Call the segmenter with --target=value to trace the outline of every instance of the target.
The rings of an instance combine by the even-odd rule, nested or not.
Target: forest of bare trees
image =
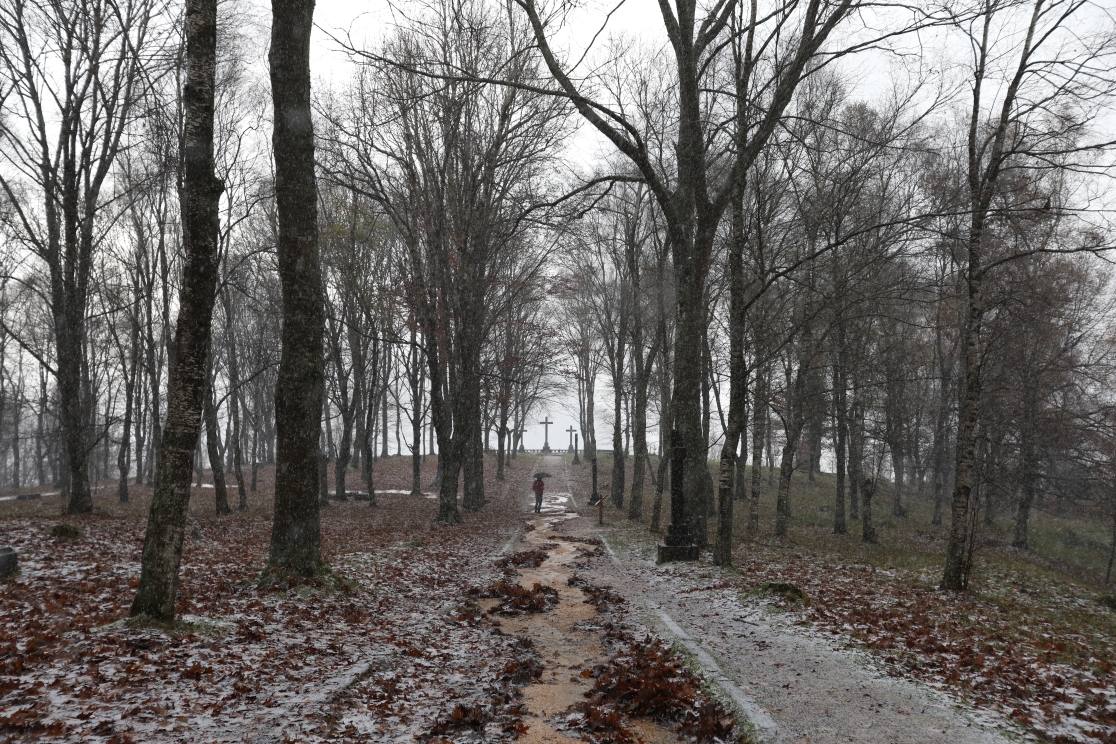
[[[868,714],[886,735],[815,740],[968,744],[952,724],[905,722],[915,707],[844,656],[804,641],[765,611],[773,606],[885,656],[887,669],[952,691],[1027,731],[1061,742],[1112,741],[1116,731],[1116,393],[1116,8],[1097,0],[660,0],[601,5],[543,0],[396,0],[359,9],[295,0],[0,0],[0,581],[0,633],[0,739],[154,741],[172,729],[125,728],[157,707],[184,740],[273,739],[509,742],[528,730],[603,731],[628,715],[705,743],[726,741],[736,715],[709,702],[686,663],[621,606],[656,617],[718,685],[738,673],[799,741],[785,710],[842,708],[861,736]],[[189,682],[131,703],[97,685],[157,676],[156,667]],[[573,685],[555,698],[580,701],[558,716],[522,690],[531,684]],[[663,693],[646,710],[608,698],[626,684]],[[423,731],[407,717],[426,704]]]
[[[1115,48],[1110,13],[1084,0],[986,0],[962,4],[774,3],[682,0],[660,6],[664,44],[604,42],[608,54],[572,52],[563,30],[577,8],[468,0],[419,3],[370,40],[336,28],[318,31],[347,63],[342,72],[308,69],[313,3],[274,3],[269,84],[257,66],[264,15],[245,2],[5,0],[0,6],[0,221],[3,269],[0,321],[0,478],[8,489],[60,489],[69,514],[89,513],[100,499],[129,500],[129,483],[154,484],[138,612],[170,617],[190,484],[209,470],[217,514],[244,508],[262,466],[276,465],[272,570],[318,572],[318,509],[359,489],[375,504],[377,459],[389,452],[413,457],[412,493],[437,490],[439,522],[452,524],[486,504],[483,451],[496,451],[496,478],[522,448],[523,434],[552,403],[574,409],[585,459],[609,456],[601,487],[633,520],[647,516],[673,548],[711,545],[723,565],[741,538],[794,532],[796,483],[833,472],[832,531],[877,539],[872,516],[908,517],[910,503],[931,503],[934,524],[948,524],[941,586],[966,589],[983,524],[1010,519],[1012,545],[1026,550],[1035,511],[1088,513],[1116,524],[1110,197]],[[670,501],[669,451],[684,450],[682,498]],[[420,463],[437,454],[436,482],[422,483]],[[761,524],[759,502],[771,494],[775,521]]]

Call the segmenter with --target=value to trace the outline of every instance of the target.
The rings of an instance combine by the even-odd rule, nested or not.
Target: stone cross
[[[574,435],[577,430],[571,425],[566,431],[569,435],[569,447],[568,452],[575,452],[574,443]]]
[[[548,453],[551,451],[549,445],[548,434],[549,426],[556,422],[551,421],[547,415],[543,421],[537,423],[544,425],[544,445],[542,451]]]

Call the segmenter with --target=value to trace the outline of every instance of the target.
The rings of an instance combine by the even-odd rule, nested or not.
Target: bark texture
[[[194,454],[197,446],[207,392],[212,315],[218,268],[219,199],[224,186],[214,175],[213,121],[216,60],[217,0],[187,0],[185,11],[186,74],[183,95],[182,185],[180,189],[183,241],[186,257],[174,343],[175,353],[169,376],[167,417],[159,447],[154,490],[144,543],[139,587],[129,614],[148,617],[165,622],[173,621]]]
[[[314,0],[274,0],[269,62],[274,112],[273,139],[278,226],[278,263],[282,294],[282,345],[275,396],[276,448],[275,509],[268,567],[269,571],[311,577],[322,570],[320,551],[319,481],[318,460],[323,389],[323,348],[324,318],[317,222],[317,201],[310,91],[309,47],[314,9]]]

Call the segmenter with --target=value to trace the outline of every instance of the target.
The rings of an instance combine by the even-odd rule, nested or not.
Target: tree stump
[[[12,547],[0,547],[0,579],[7,578],[16,574],[18,570],[18,554]]]

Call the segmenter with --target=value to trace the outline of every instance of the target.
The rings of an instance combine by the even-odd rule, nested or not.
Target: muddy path
[[[599,613],[581,588],[569,585],[580,564],[589,558],[589,548],[578,540],[581,533],[590,534],[591,528],[574,510],[574,500],[568,492],[552,491],[545,496],[542,514],[535,515],[528,497],[524,498],[524,511],[530,513],[525,532],[513,549],[518,552],[538,551],[546,555],[539,565],[517,567],[515,581],[526,590],[547,586],[556,592],[556,600],[550,610],[508,617],[497,616],[502,632],[532,641],[543,670],[537,680],[523,688],[524,730],[517,740],[529,744],[546,744],[585,741],[580,732],[562,727],[575,706],[584,701],[594,681],[587,671],[607,660],[607,651],[601,639]],[[655,744],[680,741],[673,732],[651,721],[625,721],[628,729],[637,734],[642,741]],[[554,478],[550,488],[562,488],[565,478]],[[495,607],[499,600],[485,600],[485,610]]]

